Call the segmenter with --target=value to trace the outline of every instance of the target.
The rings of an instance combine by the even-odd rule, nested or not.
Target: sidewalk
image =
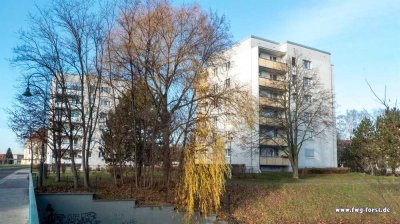
[[[29,196],[28,189],[29,183],[28,181],[29,169],[25,168],[20,168],[9,171],[5,169],[0,169],[3,173],[8,172],[13,172],[0,180],[0,224],[7,224],[11,223],[20,224],[18,223],[24,224],[28,223],[29,211]]]

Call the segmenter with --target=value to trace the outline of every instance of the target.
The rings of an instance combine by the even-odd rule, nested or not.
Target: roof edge
[[[331,55],[331,53],[326,51],[320,50],[316,48],[311,47],[304,45],[300,44],[290,41],[286,41],[286,43],[294,45],[305,48],[316,51],[326,54]]]

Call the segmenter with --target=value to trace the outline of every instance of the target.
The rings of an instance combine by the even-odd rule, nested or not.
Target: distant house
[[[0,165],[7,163],[5,162],[6,158],[6,154],[0,154]]]
[[[22,164],[22,163],[24,156],[23,154],[14,154],[13,157],[13,164]]]

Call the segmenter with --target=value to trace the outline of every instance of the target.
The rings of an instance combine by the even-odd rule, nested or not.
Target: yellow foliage
[[[220,208],[220,198],[225,188],[225,179],[230,173],[229,166],[225,163],[224,146],[224,139],[220,136],[211,128],[202,122],[202,125],[197,125],[197,129],[194,131],[195,135],[192,139],[188,147],[183,151],[183,172],[180,181],[177,198],[180,208],[188,212],[188,215],[186,221],[189,221],[195,209],[198,208],[201,214],[216,213]]]

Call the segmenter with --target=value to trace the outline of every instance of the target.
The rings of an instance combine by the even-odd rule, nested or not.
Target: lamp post
[[[40,166],[39,185],[40,187],[43,186],[44,168],[44,153],[45,145],[44,147],[45,135],[45,122],[43,122],[43,139],[41,139],[41,151]],[[33,86],[38,89],[43,93],[44,93],[43,108],[43,112],[45,117],[46,109],[47,95],[47,91],[45,91],[40,87],[36,85],[29,83],[30,79],[35,73],[28,77],[28,83],[27,87],[25,91],[22,95],[26,97],[31,97],[34,95],[31,93],[30,86]],[[32,173],[33,163],[33,151],[31,147],[31,171]]]
[[[30,149],[31,153],[30,164],[30,171],[32,175],[33,167],[33,150],[32,143],[32,139],[30,139]]]
[[[230,167],[232,170],[231,164],[232,166],[232,149],[231,144],[233,139],[232,134],[232,132],[228,132],[229,149],[229,157],[230,161],[229,162]]]

